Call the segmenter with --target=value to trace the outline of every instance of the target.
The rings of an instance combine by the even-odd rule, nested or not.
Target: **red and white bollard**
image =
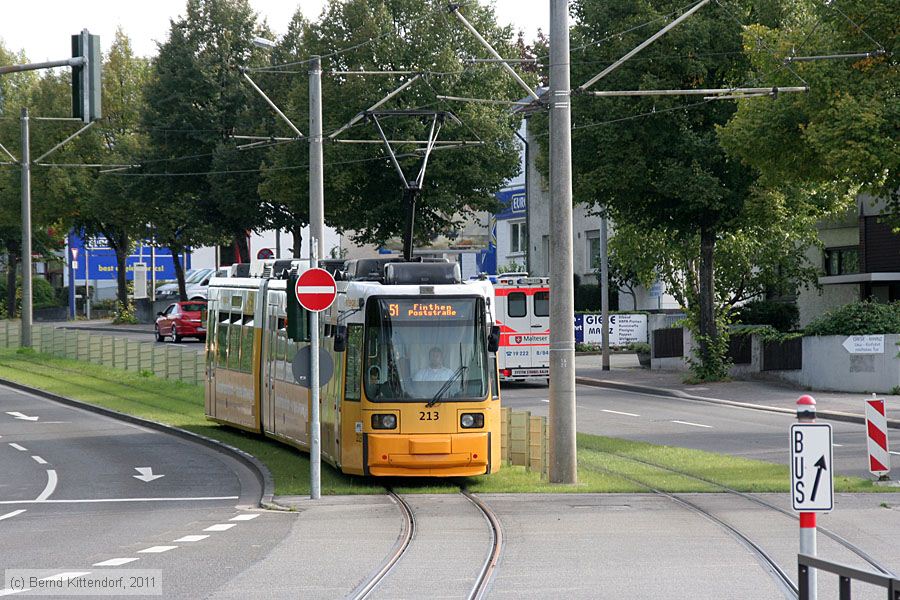
[[[816,512],[801,512],[799,516],[800,531],[799,536],[799,553],[811,556],[816,556]],[[797,418],[800,423],[814,423],[816,419],[816,403],[813,397],[804,394],[797,400]],[[817,577],[815,569],[809,568],[809,600],[817,600]]]

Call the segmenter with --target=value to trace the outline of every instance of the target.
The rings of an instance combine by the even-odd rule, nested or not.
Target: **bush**
[[[32,280],[32,297],[33,309],[40,309],[60,306],[56,293],[49,281],[39,276],[34,276]],[[5,274],[0,280],[0,304],[5,307],[6,303],[7,285]],[[16,309],[18,314],[21,310],[21,278],[17,278]]]
[[[735,322],[748,325],[768,325],[782,332],[797,330],[799,323],[799,311],[796,304],[763,300],[750,302],[738,308]]]
[[[831,311],[810,323],[805,329],[805,334],[817,336],[834,335],[866,335],[900,333],[900,302],[894,302],[889,304],[866,301],[851,303]]]

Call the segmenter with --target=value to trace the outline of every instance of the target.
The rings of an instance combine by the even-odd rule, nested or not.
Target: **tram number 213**
[[[419,419],[423,421],[435,421],[439,420],[439,411],[419,411]]]

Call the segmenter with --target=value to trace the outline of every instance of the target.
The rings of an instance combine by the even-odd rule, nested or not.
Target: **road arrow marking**
[[[152,467],[139,467],[134,469],[140,473],[140,475],[133,475],[134,478],[141,480],[145,482],[149,482],[159,478],[164,477],[164,475],[160,474],[154,475],[152,471]]]
[[[828,470],[825,461],[825,457],[823,454],[820,459],[813,464],[817,469],[816,475],[811,496],[811,501],[815,501],[823,469],[824,470]]]
[[[20,412],[10,412],[8,411],[5,413],[19,420],[34,421],[38,421],[40,417],[34,416],[27,416]]]

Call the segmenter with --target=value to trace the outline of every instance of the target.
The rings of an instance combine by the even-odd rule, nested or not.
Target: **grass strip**
[[[542,480],[539,473],[515,466],[505,466],[495,475],[441,480],[426,478],[366,478],[342,474],[325,463],[322,467],[322,491],[326,494],[359,494],[382,493],[385,485],[400,493],[455,493],[462,484],[473,492],[488,493],[520,492],[525,493],[625,493],[646,492],[646,488],[615,474],[621,474],[656,488],[672,492],[719,492],[715,486],[629,460],[635,458],[704,478],[741,491],[756,492],[788,492],[789,472],[786,466],[707,452],[583,434],[578,434],[579,481],[577,485],[551,484]],[[213,423],[205,419],[203,387],[159,378],[148,372],[139,373],[28,351],[0,348],[0,377],[81,401],[173,426],[224,442],[250,453],[265,463],[273,474],[277,495],[304,495],[309,493],[309,460],[306,454],[278,442]],[[835,491],[885,492],[891,489],[878,487],[861,478],[835,477]]]

